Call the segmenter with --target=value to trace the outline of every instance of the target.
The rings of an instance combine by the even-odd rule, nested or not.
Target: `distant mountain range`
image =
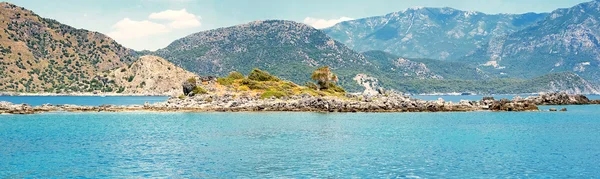
[[[509,14],[503,14],[491,15],[479,12],[463,11],[450,8],[411,8],[403,11],[391,13],[386,15],[366,18],[343,22],[324,30],[328,35],[337,40],[360,52],[375,50],[379,50],[407,57],[447,60],[460,58],[487,44],[491,40],[523,29],[547,16],[547,14],[541,14],[531,13],[515,15]]]
[[[180,91],[178,84],[190,76],[223,76],[234,70],[247,74],[254,68],[260,68],[282,78],[300,84],[310,81],[310,73],[320,66],[329,66],[339,76],[341,85],[351,91],[359,91],[370,85],[412,93],[432,93],[463,92],[488,93],[524,93],[550,91],[568,91],[580,93],[598,93],[596,84],[598,67],[598,30],[597,26],[598,0],[569,9],[558,10],[549,14],[489,15],[446,8],[416,8],[380,17],[374,17],[341,23],[329,29],[319,30],[301,23],[279,20],[256,21],[245,24],[196,33],[175,41],[165,48],[152,52],[136,52],[120,45],[103,34],[73,28],[49,19],[44,19],[25,9],[8,3],[1,3],[0,38],[0,91],[27,92],[90,92],[94,91],[127,93],[170,94]],[[364,84],[377,80],[376,85]],[[147,56],[138,58],[142,55],[154,55],[159,57]]]
[[[529,79],[550,73],[563,72],[572,72],[594,83],[600,83],[600,0],[595,0],[590,2],[580,4],[570,8],[559,9],[549,13],[536,14],[532,13],[512,15],[508,14],[487,15],[483,13],[462,11],[450,8],[412,8],[407,10],[386,15],[343,22],[324,30],[331,37],[346,44],[357,51],[379,50],[406,57],[419,58],[427,58],[464,63],[485,72],[488,76],[496,78],[510,78]]]
[[[492,41],[480,48],[476,52],[458,60],[471,64],[480,66],[482,70],[504,77],[530,78],[550,73],[567,71],[575,73],[591,81],[600,82],[600,1],[596,0],[588,3],[583,3],[571,8],[557,10],[549,14],[545,19],[523,29]]]

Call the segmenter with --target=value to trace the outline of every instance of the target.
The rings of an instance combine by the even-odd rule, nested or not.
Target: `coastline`
[[[600,104],[600,100],[589,100],[585,95],[571,95],[564,93],[550,93],[537,96],[531,96],[526,98],[516,97],[512,100],[504,99],[497,100],[492,97],[485,97],[478,101],[461,100],[460,102],[447,102],[442,99],[427,101],[396,94],[381,95],[373,97],[348,95],[344,97],[318,97],[307,95],[299,95],[281,99],[275,98],[262,99],[255,97],[237,97],[226,95],[222,96],[212,95],[202,95],[184,98],[183,99],[172,97],[166,101],[151,104],[119,106],[115,105],[88,106],[68,105],[57,105],[47,104],[40,106],[33,106],[26,104],[13,104],[9,102],[0,102],[0,114],[32,114],[50,112],[132,112],[140,111],[163,112],[289,112],[346,112],[350,113],[359,112],[462,112],[485,111],[509,111],[513,112],[530,111],[539,111],[538,105],[577,105]],[[567,111],[566,108],[559,111]],[[558,111],[557,108],[550,111]]]
[[[41,97],[46,96],[71,96],[92,97],[117,97],[136,96],[142,97],[145,96],[157,96],[170,97],[173,95],[163,94],[150,94],[128,93],[20,93],[4,92],[0,92],[0,96],[23,96],[25,97],[30,96],[34,97],[39,96]]]

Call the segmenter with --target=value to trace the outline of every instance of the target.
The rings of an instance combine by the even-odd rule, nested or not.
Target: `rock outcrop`
[[[262,99],[254,95],[237,96],[232,94],[214,95],[207,94],[188,97],[182,99],[173,97],[164,102],[152,104],[121,106],[112,105],[92,106],[62,105],[53,105],[49,104],[33,107],[26,104],[14,104],[7,102],[0,102],[0,114],[28,114],[57,111],[78,112],[103,112],[142,111],[177,112],[227,111],[231,112],[248,111],[298,111],[321,112],[457,112],[480,111],[538,111],[538,105],[567,105],[600,104],[599,100],[591,101],[583,95],[569,95],[565,93],[551,93],[533,97],[495,100],[494,98],[486,97],[478,101],[471,101],[463,100],[457,103],[447,102],[442,99],[431,101],[420,100],[398,94],[392,93],[373,97],[348,94],[344,97],[322,97],[305,94],[290,97]],[[567,111],[565,107],[559,111]]]
[[[574,105],[597,104],[597,101],[593,101],[589,100],[586,96],[582,95],[574,95],[568,94],[564,92],[559,92],[561,93],[548,93],[542,94],[538,96],[532,96],[525,99],[523,100],[525,101],[529,101],[535,103],[533,104],[542,105]]]
[[[108,77],[111,80],[118,86],[122,87],[122,93],[131,94],[144,94],[155,95],[157,94],[174,96],[181,93],[182,89],[181,83],[190,78],[198,78],[198,76],[175,65],[162,58],[155,56],[143,56],[130,65],[119,68],[111,71]]]

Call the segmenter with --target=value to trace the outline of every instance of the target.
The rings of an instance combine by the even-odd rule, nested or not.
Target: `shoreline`
[[[130,94],[116,93],[97,94],[93,93],[42,93],[8,93],[0,92],[0,96],[12,96],[33,97],[45,97],[62,96],[83,97],[129,97],[127,96],[134,97],[142,97],[146,96],[151,97],[170,97],[173,95],[161,94],[144,94],[132,93]]]
[[[478,101],[461,100],[460,102],[447,102],[442,99],[427,101],[397,94],[383,95],[374,97],[356,96],[349,95],[345,98],[337,97],[318,97],[307,95],[300,95],[282,99],[273,98],[263,99],[252,97],[241,97],[209,95],[200,95],[181,99],[173,97],[164,102],[151,104],[147,102],[143,105],[129,105],[125,106],[109,105],[94,106],[60,105],[47,104],[40,106],[33,106],[26,104],[13,104],[9,102],[0,102],[0,114],[32,114],[50,112],[133,112],[141,111],[164,112],[341,112],[345,113],[368,112],[378,113],[391,112],[464,112],[487,111],[506,111],[510,112],[539,111],[538,105],[577,105],[600,104],[600,100],[589,100],[585,95],[569,95],[565,93],[552,93],[539,96],[531,96],[526,98],[516,97],[512,100],[504,99],[497,100],[492,97],[485,97]],[[559,111],[567,111],[566,107]],[[557,108],[550,111],[558,111]]]
[[[150,94],[128,93],[107,93],[103,94],[93,93],[22,93],[4,92],[0,92],[0,96],[12,96],[35,97],[43,97],[62,96],[85,97],[142,97],[146,96],[151,97],[176,97],[168,94]],[[541,93],[532,93],[510,94],[477,94],[473,93],[468,95],[464,95],[459,93],[439,93],[417,94],[408,94],[405,96],[412,96],[410,97],[421,96],[537,96],[549,93],[545,93],[539,92]],[[575,95],[600,95],[600,94],[572,94]]]

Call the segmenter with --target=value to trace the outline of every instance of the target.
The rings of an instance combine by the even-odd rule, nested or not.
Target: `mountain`
[[[417,58],[408,58],[402,57],[381,51],[369,51],[362,53],[362,54],[377,67],[379,73],[390,76],[390,77],[398,80],[415,79],[451,79],[474,80],[480,80],[489,79],[487,74],[477,68],[464,63],[449,61],[444,61],[431,59]]]
[[[408,59],[395,56],[388,53],[374,51],[363,53],[358,53],[348,48],[341,43],[332,39],[321,31],[304,24],[288,21],[271,20],[267,21],[258,21],[236,26],[218,29],[197,33],[175,41],[166,48],[158,50],[154,54],[162,57],[188,70],[200,75],[216,75],[223,76],[232,71],[238,71],[244,73],[250,72],[254,68],[260,68],[282,78],[300,84],[310,81],[310,73],[320,66],[329,66],[339,76],[341,85],[352,91],[362,90],[362,87],[353,80],[358,74],[365,74],[379,79],[383,81],[397,81],[407,79],[452,79],[456,78],[471,79],[484,79],[484,75],[478,73],[477,69],[455,62],[442,62],[438,60],[420,59]],[[390,89],[395,86],[385,86]],[[384,85],[392,83],[383,82]]]
[[[551,92],[566,91],[570,93],[581,94],[596,94],[600,93],[600,87],[586,80],[574,73],[570,72],[561,72],[548,74],[527,80],[510,78],[498,78],[486,80],[465,80],[457,79],[445,80],[433,79],[417,80],[391,81],[396,90],[415,94],[448,93],[456,93],[469,92],[479,94],[517,94],[528,93]]]
[[[566,71],[573,72],[593,82],[600,82],[600,0],[580,4],[571,8],[555,10],[544,19],[526,28],[498,39],[481,48],[475,53],[469,55],[461,60],[469,63],[480,65],[482,69],[492,74],[508,77],[529,78],[549,73]]]
[[[600,92],[599,86],[586,80],[574,73],[569,72],[551,73],[533,78],[528,80],[513,78],[498,78],[490,76],[487,72],[462,62],[434,60],[430,59],[406,58],[380,51],[369,51],[363,53],[366,58],[375,65],[379,67],[389,67],[387,68],[378,68],[380,72],[375,75],[359,74],[354,80],[367,89],[368,93],[372,93],[379,88],[392,89],[415,94],[426,93],[440,93],[469,92],[481,94],[511,94],[566,91],[572,93],[576,93],[595,94]]]
[[[307,25],[290,21],[274,20],[257,21],[246,24],[212,30],[196,33],[175,41],[165,48],[152,53],[164,58],[185,69],[200,75],[214,75],[223,76],[232,71],[237,71],[248,74],[253,68],[259,68],[279,77],[301,84],[310,80],[310,75],[312,71],[321,66],[330,66],[340,76],[340,80],[350,86],[359,86],[350,79],[357,73],[354,71],[374,71],[373,66],[362,54],[355,52],[344,45],[332,39],[321,31]]]
[[[571,72],[560,72],[558,73],[552,73],[548,74],[528,80],[523,81],[504,87],[498,88],[497,93],[507,94],[529,93],[534,92],[557,92],[564,91],[571,94],[600,94],[600,87],[597,85],[588,81],[576,74]]]
[[[471,53],[477,48],[488,44],[492,39],[503,36],[522,29],[546,17],[547,14],[541,14],[531,13],[515,15],[509,14],[500,14],[492,15],[479,12],[463,11],[450,8],[411,8],[404,11],[392,13],[386,15],[366,18],[343,22],[324,30],[332,38],[344,43],[349,47],[360,52],[375,50],[379,50],[406,57],[451,60],[459,58]]]
[[[0,2],[0,91],[29,92],[93,91],[91,80],[100,72],[112,69],[129,63],[135,59],[135,51],[122,46],[103,34],[75,28],[62,24],[54,20],[40,17],[31,11],[5,2]]]
[[[132,94],[141,94],[164,95],[168,95],[175,96],[182,93],[183,91],[181,84],[186,80],[193,77],[198,78],[195,74],[178,67],[162,58],[154,56],[143,56],[131,64],[112,70],[108,72],[104,81],[113,81],[114,86],[119,89],[119,93]]]

